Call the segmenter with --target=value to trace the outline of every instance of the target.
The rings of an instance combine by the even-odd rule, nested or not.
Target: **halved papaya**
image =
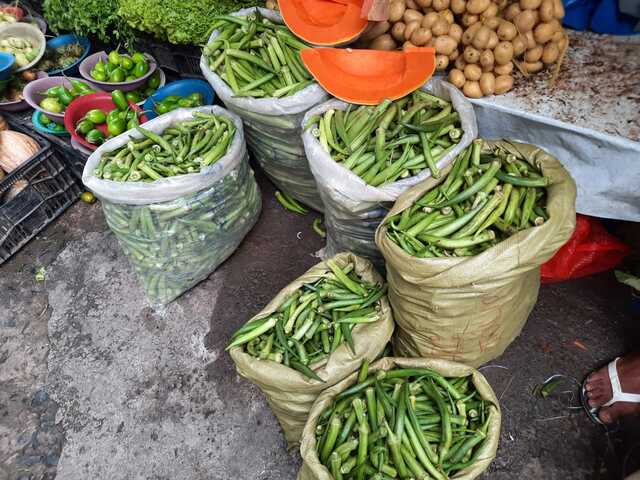
[[[368,22],[367,18],[361,18],[362,5],[364,0],[279,0],[279,6],[284,21],[287,26],[296,36],[313,45],[326,46],[342,45],[354,40],[366,29]]]
[[[386,99],[394,100],[403,97],[420,87],[431,77],[435,70],[435,50],[430,47],[408,49],[404,51],[385,51],[358,49],[310,48],[301,50],[301,57],[308,70],[324,89],[335,97],[350,103],[365,105],[376,105]]]

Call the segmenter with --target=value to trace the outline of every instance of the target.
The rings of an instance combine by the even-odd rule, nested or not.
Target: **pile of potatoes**
[[[390,0],[389,21],[376,23],[362,37],[359,43],[362,47],[384,50],[425,46],[435,47],[436,53],[436,69],[445,70],[451,66],[448,79],[469,97],[474,98],[495,94],[501,94],[513,89],[514,64],[524,75],[538,72],[558,61],[568,41],[561,24],[565,12],[561,0],[451,0]]]

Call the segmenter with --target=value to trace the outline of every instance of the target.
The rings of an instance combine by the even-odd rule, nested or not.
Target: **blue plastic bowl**
[[[83,52],[79,59],[71,65],[63,69],[57,69],[47,72],[49,76],[63,75],[70,76],[74,76],[78,74],[79,70],[79,65],[87,56],[90,52],[91,48],[91,44],[88,38],[72,34],[66,34],[54,38],[48,41],[47,40],[46,49],[55,49],[73,43],[79,43],[83,48]]]
[[[12,75],[12,68],[15,62],[15,56],[11,54],[4,52],[0,52],[0,81],[8,80]]]
[[[215,97],[212,87],[206,82],[202,80],[192,79],[186,79],[169,83],[160,89],[146,100],[142,108],[146,113],[149,120],[158,116],[155,110],[155,104],[161,101],[166,97],[174,95],[184,97],[194,93],[200,93],[203,98],[204,105],[209,105],[213,104]]]
[[[43,124],[41,118],[44,114],[38,111],[34,111],[32,118],[32,122],[36,130],[40,131],[40,132],[58,136],[68,136],[71,134],[65,130],[57,131],[52,129],[48,126]]]

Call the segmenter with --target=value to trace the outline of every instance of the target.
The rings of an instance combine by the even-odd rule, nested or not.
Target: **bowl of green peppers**
[[[196,79],[185,79],[172,82],[161,88],[146,100],[143,107],[147,115],[150,120],[157,116],[169,112],[178,108],[191,108],[199,106],[213,104],[215,97],[213,89],[207,82]]]
[[[93,150],[110,138],[115,137],[127,131],[148,120],[142,111],[141,107],[135,103],[127,100],[125,92],[121,90],[115,90],[111,92],[99,92],[81,97],[72,102],[66,112],[64,120],[65,127],[75,141],[84,147]]]
[[[81,79],[69,77],[47,77],[32,81],[25,86],[23,92],[24,99],[31,107],[45,115],[54,122],[62,124],[64,121],[65,111],[74,99],[81,96],[94,93],[98,90],[96,87]]]
[[[106,91],[118,90],[127,91],[134,90],[142,86],[154,73],[158,67],[156,60],[148,54],[135,52],[130,55],[121,53],[116,49],[107,54],[104,50],[90,55],[81,62],[79,70],[82,77],[88,81],[97,85]]]

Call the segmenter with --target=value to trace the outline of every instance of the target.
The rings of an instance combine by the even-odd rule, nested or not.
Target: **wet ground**
[[[208,279],[162,311],[150,308],[113,235],[108,231],[99,205],[77,204],[0,269],[0,480],[79,479],[294,480],[299,463],[297,452],[287,452],[283,436],[260,391],[239,377],[224,347],[230,334],[268,301],[281,288],[316,262],[322,242],[310,228],[315,215],[302,217],[283,211],[274,200],[271,185],[261,180],[265,205],[259,222],[235,254]],[[630,314],[630,291],[616,282],[611,272],[575,281],[541,287],[540,298],[523,332],[504,355],[482,369],[502,402],[503,429],[497,458],[483,479],[618,479],[640,462],[640,428],[631,422],[608,433],[588,420],[577,406],[576,385],[589,371],[640,344],[640,322]],[[567,383],[546,401],[532,395],[534,387],[555,373],[568,376]],[[37,267],[45,266],[48,280],[38,284],[33,276]]]

